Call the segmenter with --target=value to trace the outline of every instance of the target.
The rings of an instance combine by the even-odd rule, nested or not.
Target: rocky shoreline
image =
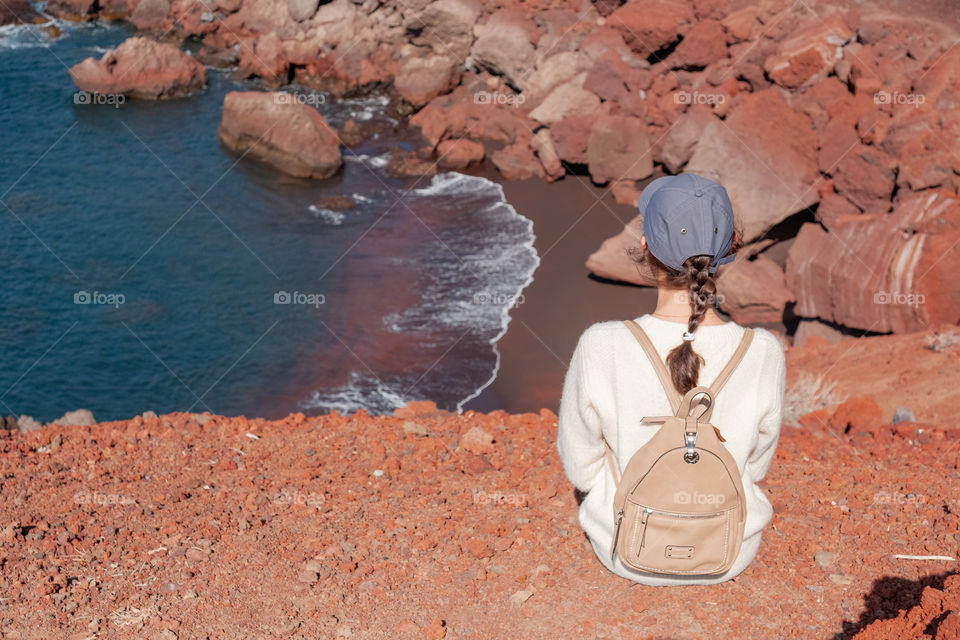
[[[127,19],[142,33],[98,60],[85,60],[70,72],[83,90],[163,99],[190,93],[204,82],[196,63],[235,67],[235,75],[286,90],[272,97],[286,108],[249,110],[247,146],[227,135],[224,145],[240,153],[264,146],[252,155],[296,176],[329,177],[335,144],[324,125],[302,128],[318,109],[302,100],[305,90],[321,90],[335,98],[389,87],[403,99],[400,110],[423,135],[423,148],[393,157],[391,172],[427,176],[440,167],[462,169],[487,158],[504,179],[557,180],[572,172],[587,173],[619,202],[634,204],[641,186],[655,174],[693,171],[721,181],[731,194],[747,246],[729,272],[719,304],[738,322],[787,321],[793,327],[820,321],[857,333],[910,332],[960,318],[960,301],[945,292],[959,263],[950,248],[960,241],[960,159],[960,81],[949,71],[960,66],[960,36],[948,23],[895,13],[883,7],[817,3],[815,9],[769,0],[754,5],[668,0],[653,2],[555,2],[491,5],[465,0],[405,1],[223,0],[211,4],[163,0],[55,0],[46,11],[68,20]],[[639,217],[590,256],[586,267],[603,278],[650,285],[649,272],[637,269],[626,254],[641,231]],[[186,42],[201,43],[195,58],[171,50]],[[317,166],[303,162],[317,145],[324,150]],[[275,140],[256,144],[271,126]],[[356,130],[338,138],[347,146]]]
[[[694,171],[719,179],[731,191],[747,245],[720,280],[721,307],[741,323],[785,322],[789,374],[786,425],[765,489],[777,511],[756,562],[734,582],[718,586],[707,610],[701,592],[635,588],[602,571],[576,522],[577,498],[565,482],[555,451],[555,414],[447,413],[420,402],[383,417],[298,414],[276,421],[181,413],[97,424],[91,412],[72,412],[45,428],[27,416],[5,419],[0,435],[0,466],[8,499],[0,503],[0,624],[5,638],[192,637],[491,637],[490,611],[498,612],[497,637],[577,636],[642,637],[765,637],[794,628],[795,637],[953,639],[960,631],[957,427],[951,423],[958,359],[960,303],[953,285],[960,231],[960,89],[958,37],[947,24],[876,7],[687,1],[483,4],[466,1],[228,0],[50,0],[44,11],[67,20],[128,20],[141,32],[114,50],[76,65],[70,74],[81,90],[141,99],[177,99],[203,89],[208,66],[228,67],[272,90],[229,94],[218,134],[225,147],[295,176],[324,180],[341,170],[340,150],[365,135],[362,122],[333,130],[308,98],[312,89],[337,97],[390,88],[403,98],[399,111],[422,133],[421,149],[392,155],[390,172],[415,176],[490,162],[504,179],[559,180],[569,174],[587,175],[619,202],[633,204],[645,181],[658,174]],[[641,230],[635,219],[588,258],[587,267],[598,276],[640,285],[650,281],[626,256]],[[24,1],[5,4],[0,24],[43,22],[44,17]],[[616,617],[583,606],[585,594],[598,594]]]
[[[803,346],[792,346],[783,338],[787,361],[787,382],[785,423],[797,427],[869,430],[883,424],[907,422],[919,425],[945,423],[952,419],[953,409],[960,397],[955,381],[960,374],[960,329],[945,323],[932,329],[906,334],[870,336],[856,338],[838,333],[827,327],[819,332],[806,331],[801,335]],[[27,415],[0,418],[0,430],[30,432],[43,428],[88,427],[97,423],[90,410],[78,409],[44,425]],[[840,424],[831,417],[838,412],[841,417],[859,413],[855,426]],[[156,419],[156,412],[147,411],[131,420],[147,421]],[[188,414],[191,419],[198,420],[202,414]]]

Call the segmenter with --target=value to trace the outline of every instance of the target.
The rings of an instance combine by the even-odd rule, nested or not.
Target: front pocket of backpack
[[[630,549],[632,564],[638,569],[668,573],[711,573],[722,567],[728,558],[732,509],[707,513],[688,513],[660,511],[640,506],[637,512]]]

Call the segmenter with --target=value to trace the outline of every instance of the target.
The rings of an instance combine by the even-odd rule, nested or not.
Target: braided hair
[[[663,272],[666,285],[673,288],[686,288],[691,308],[687,331],[692,334],[697,330],[709,307],[716,299],[716,277],[709,270],[713,256],[707,255],[692,256],[684,262],[684,271],[678,271],[662,263],[648,249],[637,246],[627,252],[635,262],[648,264],[652,268],[655,275],[659,272]],[[666,361],[674,387],[682,396],[698,384],[700,368],[704,363],[704,358],[694,351],[692,341],[685,340],[669,352]],[[734,253],[740,246],[739,238],[740,234],[736,232],[730,252]]]

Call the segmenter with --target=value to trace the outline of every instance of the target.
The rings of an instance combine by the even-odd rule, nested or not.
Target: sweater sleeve
[[[577,489],[588,493],[602,478],[605,460],[605,450],[602,437],[600,416],[590,392],[587,375],[588,332],[584,332],[578,342],[565,378],[558,417],[558,449],[567,477]]]
[[[774,337],[774,343],[771,348],[769,359],[770,365],[766,375],[771,384],[768,388],[772,396],[769,407],[762,417],[759,426],[759,435],[757,445],[747,463],[751,470],[751,476],[754,481],[759,481],[766,475],[774,455],[782,423],[786,372],[784,348]]]

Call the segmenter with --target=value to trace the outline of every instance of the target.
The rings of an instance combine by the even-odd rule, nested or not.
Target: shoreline
[[[479,394],[461,403],[464,409],[485,412],[503,410],[509,413],[536,412],[544,408],[557,412],[566,369],[580,335],[592,324],[604,321],[630,319],[654,311],[657,301],[656,288],[602,279],[593,275],[586,267],[587,258],[607,239],[618,234],[638,214],[635,206],[616,203],[608,189],[593,184],[589,176],[569,174],[553,183],[536,180],[499,180],[495,170],[485,161],[483,169],[471,174],[489,178],[501,185],[508,203],[533,223],[534,243],[540,262],[529,283],[521,292],[522,302],[509,309],[509,324],[505,333],[496,343],[498,366],[494,380],[482,388]],[[740,323],[786,333],[783,323]],[[638,184],[638,191],[662,174],[657,173]],[[733,319],[719,309],[714,310],[726,321]],[[775,262],[784,260],[785,256],[773,255]]]
[[[594,186],[588,176],[569,175],[554,183],[532,180],[497,180],[491,168],[486,165],[480,174],[501,184],[508,203],[533,223],[534,243],[540,262],[529,283],[522,291],[522,302],[509,309],[510,322],[504,335],[495,344],[499,357],[495,379],[483,388],[478,395],[462,404],[465,410],[484,411],[503,410],[513,414],[546,408],[556,411],[567,365],[580,334],[593,323],[605,320],[633,318],[654,309],[657,295],[655,289],[625,284],[603,282],[591,276],[585,265],[588,255],[609,237],[618,233],[636,214],[636,208],[615,203],[609,193],[597,202],[606,189]]]

